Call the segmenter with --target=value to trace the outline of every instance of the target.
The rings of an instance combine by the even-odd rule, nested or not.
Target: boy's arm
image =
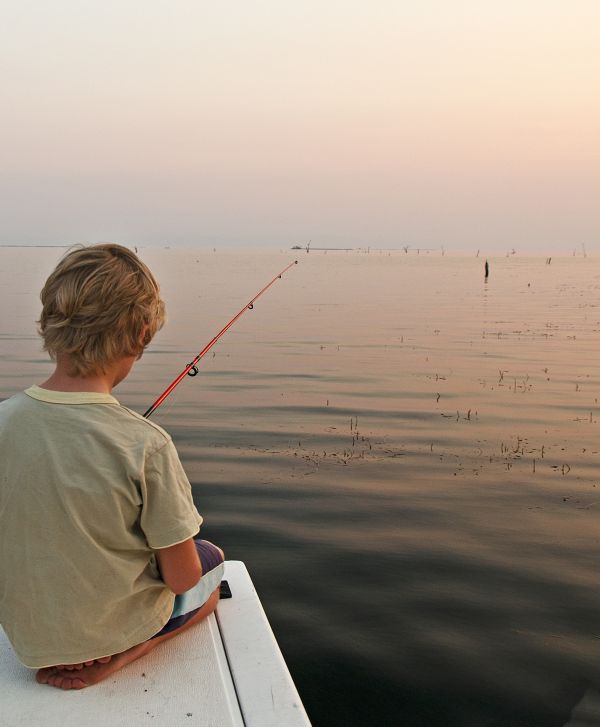
[[[161,577],[167,586],[176,594],[181,594],[196,585],[202,576],[202,568],[193,539],[191,538],[172,546],[156,550],[156,554]]]

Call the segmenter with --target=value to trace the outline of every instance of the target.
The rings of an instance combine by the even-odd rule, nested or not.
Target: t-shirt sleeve
[[[184,471],[173,443],[170,440],[147,458],[141,483],[142,505],[140,524],[150,547],[156,549],[172,546],[196,535],[202,522],[202,518],[193,502],[190,483]]]

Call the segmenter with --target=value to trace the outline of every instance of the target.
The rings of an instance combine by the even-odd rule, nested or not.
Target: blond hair
[[[106,366],[126,355],[140,355],[164,322],[165,312],[158,285],[148,267],[130,250],[117,244],[101,244],[90,246],[79,246],[66,254],[46,281],[40,295],[43,308],[38,325],[45,349],[54,360],[60,354],[69,355],[70,375],[86,377],[104,372]]]

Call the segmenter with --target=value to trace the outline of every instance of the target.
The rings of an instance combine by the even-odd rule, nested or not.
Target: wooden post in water
[[[487,259],[485,262],[485,278],[486,282],[489,276],[489,265]]]

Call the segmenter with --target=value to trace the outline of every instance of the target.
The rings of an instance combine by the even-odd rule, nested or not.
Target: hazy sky
[[[298,243],[398,247],[406,244],[451,249],[570,250],[582,244],[600,253],[600,0],[318,0],[224,0],[0,0],[0,243],[55,243],[112,240],[128,244],[241,244],[284,247]]]

